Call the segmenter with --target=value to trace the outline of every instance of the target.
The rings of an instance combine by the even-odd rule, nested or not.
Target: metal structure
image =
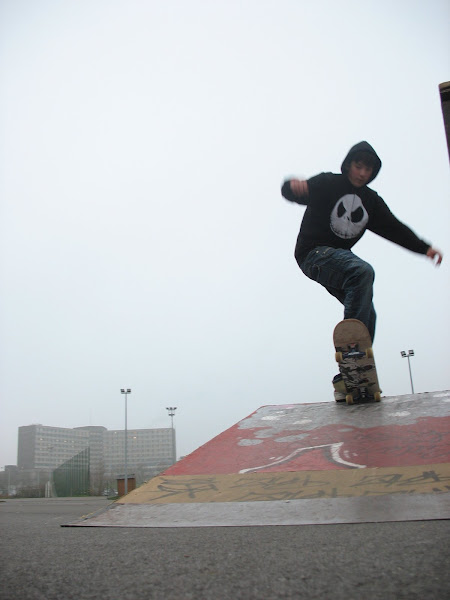
[[[449,157],[450,159],[450,81],[440,83],[439,88],[441,103],[445,131]]]
[[[412,349],[408,351],[408,355],[405,351],[401,351],[401,356],[408,359],[409,373],[410,377],[411,389],[412,394],[414,394],[414,389],[410,361],[410,357],[414,356],[414,349],[413,351]]]
[[[131,389],[127,388],[123,388],[119,391],[125,396],[125,420],[124,443],[124,478],[125,482],[124,484],[125,496],[128,492],[128,471],[127,440],[128,437],[127,432],[127,396],[131,393]]]

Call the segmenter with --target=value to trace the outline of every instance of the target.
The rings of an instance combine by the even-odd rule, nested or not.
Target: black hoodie
[[[414,232],[393,215],[381,197],[373,190],[365,186],[356,189],[350,182],[346,174],[349,165],[356,152],[363,151],[373,154],[377,163],[373,171],[370,182],[376,177],[381,167],[381,161],[372,146],[366,142],[360,142],[351,148],[344,160],[341,167],[342,174],[322,173],[308,180],[309,195],[302,197],[295,196],[290,189],[290,180],[286,180],[282,187],[282,194],[287,200],[307,206],[303,219],[297,241],[295,252],[296,259],[300,263],[308,252],[318,246],[330,246],[336,248],[351,249],[362,236],[367,229],[414,252],[425,254],[430,245],[418,238]]]

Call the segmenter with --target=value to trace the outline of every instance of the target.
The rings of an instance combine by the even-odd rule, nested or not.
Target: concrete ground
[[[227,600],[316,599],[351,600],[407,600],[450,597],[450,581],[447,574],[449,557],[450,391],[384,399],[380,402],[348,406],[331,403],[265,406],[184,458],[162,474],[123,498],[114,507],[88,519],[82,518],[109,505],[105,498],[8,500],[0,503],[0,600]]]
[[[94,600],[200,600],[341,599],[394,600],[450,597],[450,582],[447,574],[450,532],[449,520],[385,523],[285,526],[172,528],[60,527],[65,524],[106,506],[109,502],[103,498],[63,499],[11,499],[0,503],[1,544],[0,549],[0,600],[55,600],[59,599]]]

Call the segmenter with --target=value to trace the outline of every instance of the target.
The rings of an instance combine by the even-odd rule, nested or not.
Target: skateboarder
[[[425,255],[439,265],[443,257],[442,253],[418,237],[411,229],[396,218],[381,197],[367,186],[379,173],[382,163],[372,146],[365,140],[351,147],[341,166],[341,174],[321,173],[307,180],[289,179],[284,181],[281,192],[286,200],[307,206],[302,222],[295,249],[295,258],[303,273],[324,287],[344,305],[344,319],[354,318],[360,320],[367,326],[373,342],[375,333],[376,315],[372,300],[373,294],[374,271],[372,266],[355,255],[351,250],[367,229],[414,252]],[[337,376],[332,380],[335,387],[341,376]]]

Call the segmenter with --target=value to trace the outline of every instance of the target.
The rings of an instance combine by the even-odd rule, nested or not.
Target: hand
[[[436,267],[440,265],[443,259],[443,254],[438,250],[430,246],[426,254],[426,256],[432,260],[435,263]]]
[[[291,190],[294,194],[295,195],[299,197],[306,196],[309,194],[308,184],[306,180],[304,180],[292,179],[290,182],[290,186]]]

